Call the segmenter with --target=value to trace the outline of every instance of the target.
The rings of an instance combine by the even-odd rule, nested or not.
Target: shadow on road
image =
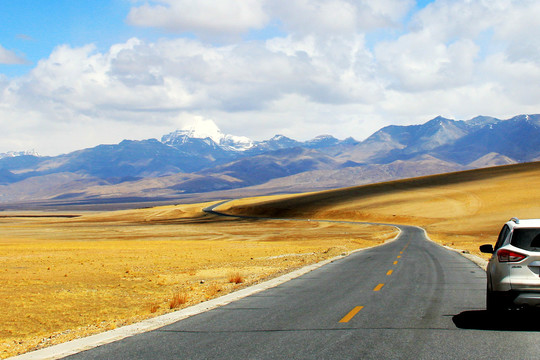
[[[540,331],[540,312],[536,311],[530,311],[520,310],[510,311],[503,313],[493,313],[483,310],[477,310],[473,311],[465,311],[457,315],[453,316],[452,320],[457,327],[463,329],[489,330],[512,331]]]

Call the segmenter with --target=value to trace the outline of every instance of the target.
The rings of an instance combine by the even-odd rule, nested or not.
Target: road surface
[[[540,357],[540,322],[529,314],[516,313],[495,319],[491,318],[484,309],[485,295],[485,274],[483,270],[457,253],[446,249],[425,239],[422,229],[400,225],[402,232],[399,238],[395,241],[351,255],[279,286],[240,300],[223,307],[191,317],[160,329],[131,337],[71,356],[66,359],[335,359],[489,359],[500,358],[531,359]]]

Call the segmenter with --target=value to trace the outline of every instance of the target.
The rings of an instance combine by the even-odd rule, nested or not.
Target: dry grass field
[[[204,301],[288,271],[363,247],[376,245],[396,236],[396,229],[389,227],[303,222],[248,220],[218,217],[204,213],[200,210],[210,204],[196,204],[88,214],[78,217],[34,217],[48,214],[5,214],[0,219],[0,357],[4,358],[20,353],[124,325]]]
[[[487,258],[487,254],[481,254],[478,250],[479,245],[485,243],[494,243],[497,235],[503,224],[512,217],[525,218],[540,218],[540,162],[535,162],[417,178],[301,195],[274,199],[262,202],[258,199],[243,199],[224,205],[221,210],[232,213],[266,216],[302,217],[316,219],[335,219],[416,225],[425,227],[431,240]]]

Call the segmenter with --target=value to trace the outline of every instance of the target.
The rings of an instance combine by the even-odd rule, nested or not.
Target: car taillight
[[[499,262],[518,262],[526,258],[527,256],[523,254],[519,253],[510,250],[504,249],[502,249],[497,252],[497,254]]]

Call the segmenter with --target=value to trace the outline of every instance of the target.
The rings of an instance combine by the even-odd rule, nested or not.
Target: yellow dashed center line
[[[346,323],[350,321],[361,309],[362,311],[363,306],[357,306],[351,310],[348,314],[339,321],[341,323]]]
[[[348,314],[339,321],[341,323],[346,323],[350,321],[356,314],[364,308],[364,306],[357,306],[351,310]],[[375,291],[380,291],[383,287],[385,285],[384,283],[380,283],[372,290]],[[399,254],[401,254],[396,257],[400,259],[402,255],[408,246],[410,244],[407,244]],[[387,271],[386,275],[389,276],[393,274],[393,270],[391,269]],[[393,265],[397,265],[398,264],[398,260],[393,261]]]
[[[373,290],[373,291],[377,291],[381,290],[381,288],[385,285],[382,283],[380,284],[378,284]]]

